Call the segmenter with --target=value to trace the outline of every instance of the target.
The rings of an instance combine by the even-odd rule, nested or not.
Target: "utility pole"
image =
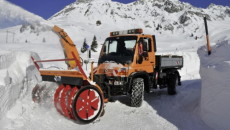
[[[209,37],[208,30],[207,21],[206,17],[204,17],[204,21],[206,34],[207,45],[208,55],[212,54],[211,53],[211,49]]]
[[[15,33],[13,31],[13,44],[14,42]]]
[[[11,32],[7,30],[6,33],[7,33],[6,36],[6,43],[8,43],[8,40],[9,34],[12,34],[13,36],[12,42],[14,43],[15,35],[16,33],[15,32]]]

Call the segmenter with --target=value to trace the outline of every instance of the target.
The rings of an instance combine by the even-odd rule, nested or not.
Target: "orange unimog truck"
[[[99,58],[98,62],[98,66],[91,73],[91,79],[95,82],[100,86],[104,93],[105,98],[111,99],[112,96],[121,95],[130,95],[130,100],[131,106],[136,107],[140,107],[143,101],[144,97],[144,91],[150,93],[154,89],[163,88],[167,88],[168,94],[172,95],[176,94],[176,86],[181,84],[180,75],[177,69],[181,69],[183,66],[183,57],[174,55],[166,55],[164,56],[155,54],[157,50],[156,43],[156,39],[154,35],[149,35],[143,34],[143,29],[134,29],[130,30],[111,32],[109,37],[105,40]]]

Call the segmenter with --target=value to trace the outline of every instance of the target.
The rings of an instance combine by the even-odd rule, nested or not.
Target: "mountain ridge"
[[[167,32],[178,33],[186,33],[188,37],[192,35],[195,36],[200,37],[200,32],[198,31],[203,25],[203,17],[207,17],[208,20],[213,21],[230,21],[230,8],[227,6],[223,6],[211,4],[208,8],[201,8],[195,7],[190,4],[176,0],[139,0],[126,4],[121,3],[108,0],[89,0],[85,1],[81,0],[82,1],[77,1],[67,6],[62,10],[58,12],[47,20],[54,22],[54,23],[59,24],[63,21],[68,20],[73,22],[71,23],[87,23],[91,25],[97,26],[95,22],[99,21],[103,24],[107,24],[109,23],[113,26],[117,26],[113,29],[123,29],[138,27],[144,28],[146,30],[151,30],[157,33]],[[59,21],[59,23],[55,21]]]

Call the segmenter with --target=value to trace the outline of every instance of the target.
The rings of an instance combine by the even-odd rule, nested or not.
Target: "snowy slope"
[[[53,34],[51,30],[53,26],[53,24],[48,22],[39,16],[38,16],[23,9],[11,3],[4,0],[0,0],[0,35],[1,39],[0,40],[0,44],[3,43],[44,43],[49,42],[53,43],[58,42],[58,38]],[[51,36],[52,37],[47,37],[47,35]]]
[[[17,27],[0,30],[0,35],[5,38],[0,39],[0,44],[6,42],[6,39],[10,42],[25,43],[25,42],[32,43],[37,43],[45,41],[48,43],[54,43],[58,42],[57,36],[52,36],[51,28],[54,24],[60,26],[65,29],[75,43],[81,46],[85,37],[90,45],[94,35],[96,36],[100,44],[102,44],[104,40],[108,36],[111,31],[121,30],[133,28],[143,28],[145,33],[156,35],[158,42],[165,42],[168,36],[169,36],[177,42],[169,45],[176,49],[175,44],[182,41],[185,38],[193,42],[195,38],[202,39],[203,37],[203,16],[205,16],[213,22],[217,22],[221,25],[225,22],[230,22],[230,8],[216,5],[210,5],[207,9],[197,8],[187,3],[184,3],[177,0],[160,0],[156,1],[148,0],[141,0],[128,4],[124,4],[107,0],[88,0],[86,1],[81,1],[75,2],[67,6],[62,10],[50,18],[48,22],[31,23],[27,25],[21,25]],[[8,34],[8,39],[6,36],[8,31],[13,32]],[[101,24],[96,24],[97,20],[101,22]],[[165,47],[159,44],[158,48]]]
[[[15,26],[3,29],[0,29],[0,37],[2,37],[0,40],[0,44],[12,44],[19,43],[24,44],[22,43],[34,44],[43,43],[41,44],[52,43],[58,43],[59,41],[59,39],[57,35],[53,32],[52,31],[53,24],[51,24],[47,22],[42,22],[40,23],[34,23],[22,25]]]
[[[0,0],[0,29],[14,26],[23,24],[36,23],[43,21],[45,20],[39,16],[36,15],[24,10],[25,9],[23,9],[4,0]]]

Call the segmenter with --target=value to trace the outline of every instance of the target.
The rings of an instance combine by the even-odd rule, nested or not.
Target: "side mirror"
[[[143,54],[142,54],[145,58],[148,57],[148,47],[147,42],[143,42]]]

